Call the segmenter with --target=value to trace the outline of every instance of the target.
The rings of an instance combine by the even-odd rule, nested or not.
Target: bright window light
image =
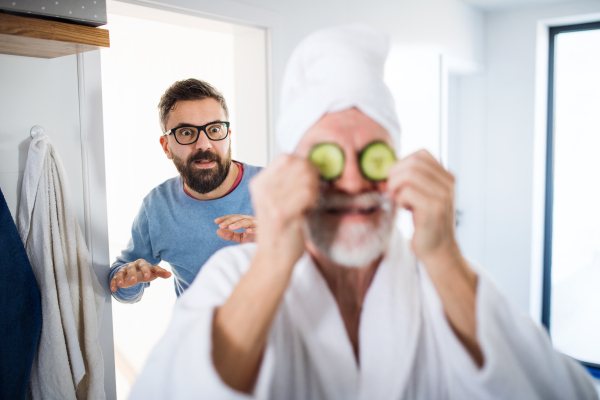
[[[581,361],[600,365],[600,260],[600,33],[600,29],[560,33],[555,36],[554,82],[554,175],[551,257],[551,288],[550,331],[554,345],[559,350]]]

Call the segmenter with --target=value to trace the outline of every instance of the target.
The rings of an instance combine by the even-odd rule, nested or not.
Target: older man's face
[[[357,155],[365,146],[374,141],[383,141],[393,146],[392,140],[385,129],[354,107],[347,110],[326,115],[307,131],[296,149],[295,154],[306,158],[314,144],[325,142],[333,142],[341,147],[345,156],[345,164],[342,176],[333,182],[323,184],[319,208],[307,216],[307,239],[325,256],[338,264],[350,267],[363,267],[379,257],[387,247],[394,220],[394,211],[391,203],[385,194],[386,182],[375,183],[364,178],[360,171]]]

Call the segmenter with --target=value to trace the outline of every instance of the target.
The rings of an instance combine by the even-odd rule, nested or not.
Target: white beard
[[[352,268],[364,267],[384,254],[388,246],[394,224],[395,211],[387,197],[376,192],[357,195],[334,194],[320,197],[318,208],[309,214],[306,219],[305,230],[306,237],[315,245],[319,252],[337,264]],[[380,215],[375,222],[361,223],[349,223],[337,226],[324,223],[323,218],[327,208],[341,205],[361,205],[365,207],[378,206],[381,210]]]

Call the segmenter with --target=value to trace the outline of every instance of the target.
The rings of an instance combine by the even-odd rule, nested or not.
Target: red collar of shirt
[[[239,167],[239,172],[237,177],[235,181],[232,186],[227,193],[226,193],[221,197],[224,197],[231,193],[234,189],[235,190],[241,181],[243,176],[244,171],[244,167],[243,164],[236,161],[232,161]],[[197,199],[188,192],[186,188],[184,183],[182,183],[184,192],[189,196],[197,200],[199,199]]]

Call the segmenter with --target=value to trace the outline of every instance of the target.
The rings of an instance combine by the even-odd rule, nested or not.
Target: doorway
[[[161,132],[158,122],[158,102],[165,90],[174,82],[192,77],[206,81],[222,92],[229,106],[232,135],[232,158],[254,165],[265,166],[269,159],[267,65],[267,37],[264,29],[248,27],[124,3],[108,1],[107,6],[112,48],[101,51],[102,85],[106,183],[110,259],[112,264],[130,238],[132,223],[140,208],[143,198],[156,186],[178,174],[172,162],[166,158],[159,143]],[[147,288],[141,301],[135,304],[123,304],[112,301],[117,399],[126,399],[136,378],[141,371],[151,351],[162,336],[169,322],[176,298],[173,277],[166,280],[158,279]],[[162,267],[170,270],[169,264],[160,263]]]

